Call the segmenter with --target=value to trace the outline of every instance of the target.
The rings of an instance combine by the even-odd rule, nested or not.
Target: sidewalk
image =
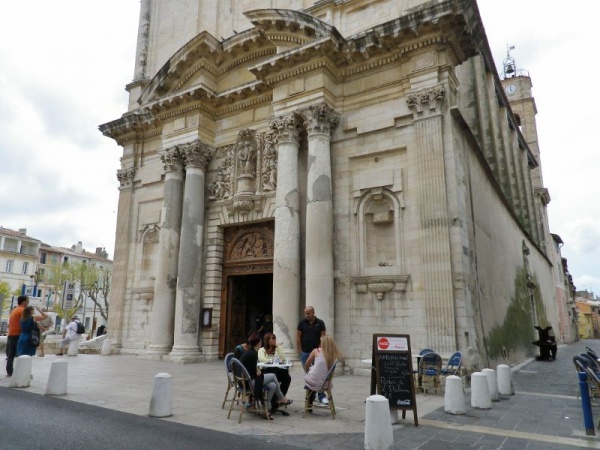
[[[316,408],[312,415],[302,418],[304,392],[301,367],[297,366],[291,368],[292,384],[287,396],[295,401],[288,407],[289,417],[278,415],[272,422],[250,414],[245,415],[242,424],[237,424],[238,410],[234,408],[231,419],[227,419],[228,405],[221,409],[226,386],[226,376],[222,361],[187,365],[144,360],[129,356],[81,355],[65,359],[69,362],[68,393],[64,399],[139,415],[147,416],[155,374],[168,372],[173,378],[173,416],[164,420],[277,442],[313,449],[361,449],[364,445],[365,398],[369,396],[370,378],[362,376],[339,376],[335,378],[333,392],[337,413],[336,420],[332,419],[327,408]],[[568,346],[559,347],[557,361],[551,362],[530,361],[512,375],[517,395],[503,398],[488,410],[475,410],[470,407],[470,395],[466,392],[467,415],[455,416],[444,413],[443,394],[417,394],[419,427],[414,427],[412,411],[407,412],[406,419],[394,424],[394,449],[401,449],[550,449],[600,448],[600,438],[586,436],[582,418],[581,401],[577,398],[578,382],[571,358],[584,350],[586,345],[600,351],[600,341],[587,340]],[[33,379],[27,392],[44,394],[51,363],[60,357],[48,355],[33,360]],[[600,407],[593,406],[595,424],[600,417]],[[11,378],[1,377],[0,387],[8,387]]]

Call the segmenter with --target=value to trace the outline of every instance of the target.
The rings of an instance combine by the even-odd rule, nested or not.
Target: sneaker
[[[319,402],[324,405],[328,405],[329,403],[329,402],[328,398],[324,395],[320,396],[319,397]]]

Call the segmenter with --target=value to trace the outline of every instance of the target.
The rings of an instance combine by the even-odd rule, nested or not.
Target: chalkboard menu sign
[[[371,379],[371,394],[378,394],[384,396],[388,399],[391,409],[402,410],[404,419],[407,410],[413,410],[415,423],[418,427],[417,409],[414,384],[413,380],[412,357],[410,349],[410,335],[392,335],[374,334],[373,339],[372,370]]]

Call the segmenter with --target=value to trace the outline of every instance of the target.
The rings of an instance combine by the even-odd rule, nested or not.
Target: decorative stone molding
[[[193,167],[205,170],[208,163],[212,158],[213,151],[209,146],[198,140],[191,143],[179,146],[179,150],[186,167]]]
[[[261,178],[263,191],[275,191],[277,186],[277,151],[275,147],[275,142],[276,138],[274,133],[267,133],[265,136],[265,144],[262,165],[262,174]]]
[[[177,146],[175,146],[160,152],[160,158],[163,164],[164,170],[166,172],[178,172],[183,170],[183,161],[181,155]]]
[[[386,293],[394,291],[395,292],[406,292],[408,282],[411,276],[407,275],[400,275],[396,276],[383,277],[381,276],[357,277],[351,278],[356,288],[356,292],[360,294],[365,294],[369,292],[374,293],[376,296],[377,300],[383,300]]]
[[[439,85],[434,87],[418,91],[407,95],[406,101],[409,107],[413,112],[415,118],[420,118],[432,116],[436,114],[440,114],[446,97],[446,91],[443,85]]]
[[[325,134],[330,135],[339,122],[340,114],[334,110],[325,103],[321,103],[316,105],[312,105],[297,112],[304,120],[304,125],[305,125],[309,136],[313,134]]]
[[[117,170],[117,178],[120,184],[120,188],[132,187],[133,181],[136,170],[135,166],[127,168],[124,168]]]

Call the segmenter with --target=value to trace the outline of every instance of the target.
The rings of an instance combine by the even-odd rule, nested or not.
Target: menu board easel
[[[387,397],[391,409],[402,410],[402,419],[406,417],[406,410],[413,410],[415,426],[418,426],[417,408],[413,375],[411,350],[409,335],[373,334],[371,384],[371,395],[377,394]]]

